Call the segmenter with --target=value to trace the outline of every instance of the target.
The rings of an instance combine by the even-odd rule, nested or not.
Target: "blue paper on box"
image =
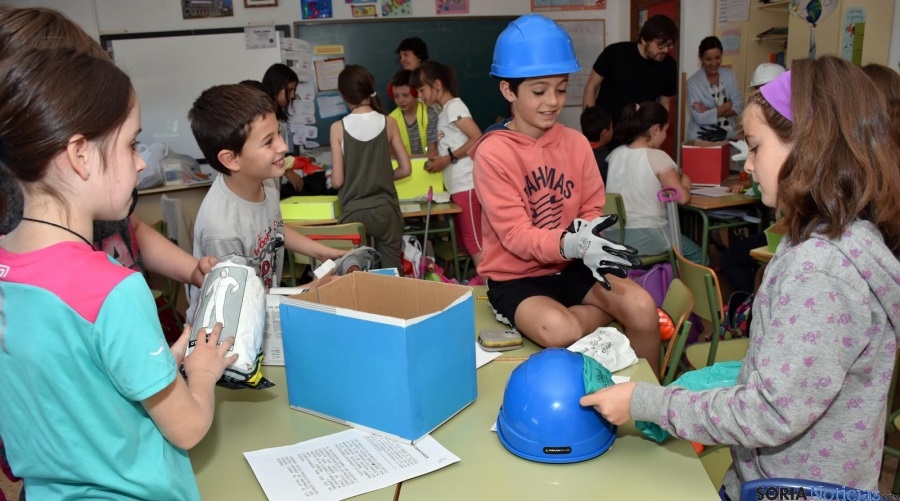
[[[477,393],[474,348],[474,302],[470,287],[368,273],[351,273],[310,292],[283,299],[280,308],[289,403],[291,407],[407,442],[422,438],[476,399]]]

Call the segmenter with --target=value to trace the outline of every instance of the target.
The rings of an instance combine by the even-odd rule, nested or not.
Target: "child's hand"
[[[321,256],[321,260],[325,260],[330,259],[335,260],[341,257],[346,254],[349,250],[341,250],[327,247],[327,251],[323,251],[323,256]]]
[[[302,192],[304,184],[303,178],[296,173],[292,170],[288,170],[285,172],[285,176],[289,182],[297,192]]]
[[[429,160],[425,165],[425,169],[430,173],[435,173],[440,172],[450,165],[450,161],[449,156],[435,156],[434,158]]]
[[[227,356],[235,341],[234,337],[230,337],[218,344],[223,325],[218,322],[208,337],[205,329],[200,330],[194,347],[189,356],[183,358],[184,369],[188,380],[209,378],[211,384],[218,380],[222,375],[226,367],[237,361],[239,355],[235,354]],[[185,343],[180,338],[176,345],[182,342],[182,354]],[[186,331],[189,332],[190,327],[186,325]]]
[[[630,405],[633,393],[636,386],[636,382],[627,382],[614,385],[585,396],[580,399],[581,406],[591,406],[612,424],[617,425],[621,425],[631,420]]]
[[[217,258],[213,256],[204,256],[199,259],[196,266],[191,275],[191,284],[197,287],[202,287],[205,276],[210,272],[212,267],[217,263]]]
[[[739,193],[743,192],[746,188],[746,187],[739,183],[737,184],[733,184],[729,186],[728,187],[728,192],[731,193]]]

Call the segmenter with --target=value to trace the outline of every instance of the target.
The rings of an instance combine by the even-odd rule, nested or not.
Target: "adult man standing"
[[[594,64],[583,94],[583,106],[588,107],[597,104],[605,106],[611,111],[614,124],[618,123],[623,109],[627,105],[644,101],[657,101],[669,110],[670,98],[677,94],[677,62],[668,54],[673,48],[678,36],[678,30],[671,18],[661,15],[656,15],[649,18],[642,27],[637,42],[619,42],[605,48]]]

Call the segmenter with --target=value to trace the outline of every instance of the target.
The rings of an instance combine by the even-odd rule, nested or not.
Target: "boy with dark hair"
[[[399,56],[401,65],[404,69],[411,70],[415,70],[425,61],[429,59],[428,51],[426,43],[420,38],[416,37],[411,37],[401,41],[395,52]]]
[[[607,106],[611,112],[614,125],[619,121],[625,105],[647,101],[657,101],[670,111],[670,99],[678,92],[678,71],[677,62],[668,54],[674,49],[678,36],[678,29],[671,19],[662,15],[656,15],[649,18],[643,25],[637,42],[626,41],[613,44],[605,48],[594,63],[583,93],[583,108],[598,104]]]
[[[607,183],[608,164],[607,157],[610,152],[606,145],[611,141],[613,134],[613,127],[611,117],[608,109],[598,106],[591,106],[583,110],[580,119],[580,123],[582,132],[588,140],[595,156],[604,185]]]
[[[284,158],[288,148],[278,131],[274,100],[263,91],[249,85],[233,84],[215,86],[205,90],[195,102],[188,115],[194,136],[209,165],[222,174],[217,176],[202,203],[195,221],[193,251],[195,256],[212,255],[220,257],[233,253],[249,258],[267,289],[279,285],[285,249],[307,255],[319,260],[336,259],[345,253],[325,246],[283,225],[277,189],[264,181],[279,178],[284,171]],[[190,320],[199,301],[199,288],[192,287],[188,315]]]
[[[500,92],[511,104],[514,118],[490,128],[468,152],[473,156],[475,187],[482,206],[483,259],[477,270],[488,282],[488,300],[500,319],[514,325],[524,335],[544,347],[566,347],[614,319],[622,323],[637,355],[647,360],[654,369],[659,365],[660,339],[655,303],[648,293],[626,277],[628,269],[637,263],[635,250],[611,242],[598,235],[616,222],[615,216],[601,216],[606,194],[590,146],[582,135],[555,122],[565,103],[568,74],[580,70],[569,35],[551,20],[535,13],[519,17],[498,37],[490,75],[500,78]]]

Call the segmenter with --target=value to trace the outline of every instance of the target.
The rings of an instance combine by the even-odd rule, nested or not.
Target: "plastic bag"
[[[200,300],[191,323],[192,327],[189,341],[185,356],[190,355],[202,328],[210,333],[217,322],[223,325],[220,341],[234,336],[235,342],[229,354],[238,354],[238,360],[228,366],[217,385],[233,389],[248,388],[261,389],[275,385],[262,376],[263,341],[265,321],[265,290],[261,279],[257,276],[253,267],[247,265],[248,259],[241,256],[231,255],[224,257],[216,264],[205,278],[200,294]]]
[[[164,184],[164,169],[162,161],[168,152],[168,148],[165,144],[159,143],[155,143],[149,145],[142,143],[138,145],[138,152],[146,164],[146,168],[139,174],[137,189],[142,190],[156,187]]]

